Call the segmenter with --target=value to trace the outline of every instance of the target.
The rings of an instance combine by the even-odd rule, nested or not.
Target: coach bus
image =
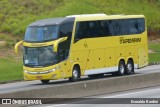
[[[54,18],[39,20],[32,23],[27,27],[24,39],[15,45],[15,52],[18,53],[18,49],[19,45],[23,45],[23,57],[24,67],[23,65],[24,80],[41,80],[42,83],[47,84],[51,80],[55,80],[63,78],[67,78],[71,81],[77,81],[80,77],[85,75],[91,77],[98,77],[110,73],[114,75],[126,75],[133,74],[135,69],[141,68],[147,66],[148,62],[148,55],[147,32],[145,17],[142,15],[117,15],[95,14],[84,14],[82,15],[74,15],[58,18]]]

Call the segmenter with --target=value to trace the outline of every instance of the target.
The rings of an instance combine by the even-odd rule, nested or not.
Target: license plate
[[[42,79],[42,76],[38,76],[35,78],[39,79]]]

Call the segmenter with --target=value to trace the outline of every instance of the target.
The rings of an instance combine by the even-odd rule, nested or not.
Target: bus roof
[[[86,14],[74,15],[70,15],[65,17],[84,17],[91,16],[89,17],[93,16],[91,17],[98,16],[105,16],[107,15],[103,13],[100,13],[96,14]]]
[[[57,18],[51,18],[39,20],[34,22],[29,25],[30,26],[39,26],[52,25],[56,25],[66,22],[74,22],[74,19],[76,18],[72,17],[61,17]]]
[[[122,14],[118,15],[109,15],[98,13],[100,14],[87,14],[75,15],[65,16],[67,17],[52,18],[44,19],[36,21],[30,24],[29,26],[39,26],[52,25],[56,25],[61,24],[65,22],[74,22],[74,20],[78,21],[82,21],[97,20],[102,20],[117,19],[121,19],[136,18],[144,18],[144,15],[126,15]]]
[[[117,15],[113,15],[99,14],[86,14],[82,15],[78,15],[66,16],[69,17],[75,17],[75,20],[78,21],[82,21],[97,20],[102,20],[117,19],[122,19],[137,18],[144,18],[144,15],[127,15],[121,14]]]

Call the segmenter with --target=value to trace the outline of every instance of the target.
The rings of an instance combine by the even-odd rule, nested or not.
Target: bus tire
[[[77,66],[74,66],[72,72],[72,77],[69,78],[69,81],[72,82],[78,81],[78,79],[80,75],[80,71]]]
[[[40,81],[44,84],[48,84],[50,80],[42,80]]]
[[[133,74],[134,72],[134,64],[132,60],[130,59],[129,59],[126,66],[126,74],[129,75]]]
[[[121,59],[118,66],[118,70],[117,75],[119,76],[123,76],[125,73],[125,62],[122,60]]]

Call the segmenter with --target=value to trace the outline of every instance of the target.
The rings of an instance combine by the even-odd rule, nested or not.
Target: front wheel
[[[74,66],[72,73],[72,77],[69,78],[69,81],[73,82],[77,81],[80,75],[80,69],[79,71],[78,67]]]
[[[42,80],[40,81],[44,84],[48,84],[50,80]]]

